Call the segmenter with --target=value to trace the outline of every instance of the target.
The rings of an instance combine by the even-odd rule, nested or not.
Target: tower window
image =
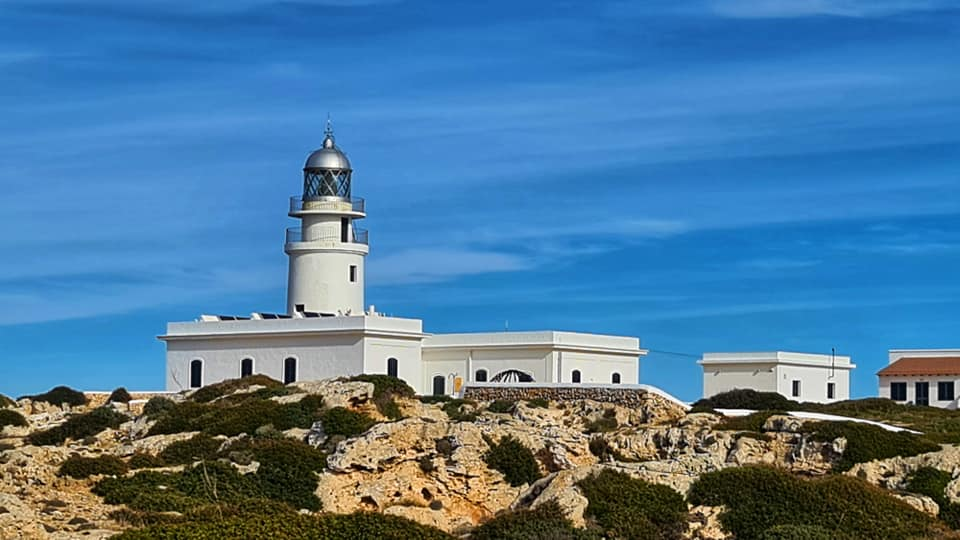
[[[253,359],[249,358],[246,358],[241,361],[241,378],[251,376],[253,373]]]
[[[288,384],[296,381],[297,377],[297,361],[294,357],[289,357],[284,360],[284,367],[283,380],[284,384]]]
[[[394,377],[398,377],[398,360],[392,357],[387,359],[387,375]]]
[[[349,278],[350,282],[356,282],[357,280],[357,266],[352,264],[349,268]]]
[[[573,370],[572,375],[572,382],[575,383],[580,383],[581,381],[581,372],[578,370]]]
[[[341,242],[345,243],[349,242],[349,218],[341,218]]]
[[[193,359],[190,364],[190,388],[198,388],[202,386],[202,366],[203,362],[199,359]]]
[[[295,311],[301,313],[303,313],[305,310],[305,304],[296,304],[295,307]]]
[[[621,375],[618,373],[614,372],[611,377],[611,382],[614,384],[620,384],[621,382]]]

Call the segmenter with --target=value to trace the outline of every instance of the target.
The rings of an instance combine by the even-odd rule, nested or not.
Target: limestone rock
[[[374,388],[373,383],[363,382],[348,382],[329,379],[318,381],[304,381],[292,383],[291,386],[308,394],[320,395],[323,399],[325,406],[332,408],[337,407],[352,408],[368,402],[372,399]],[[291,399],[293,396],[283,396]],[[278,401],[282,398],[276,398]]]
[[[689,529],[683,537],[690,540],[726,540],[734,538],[732,534],[725,532],[722,527],[719,520],[719,515],[723,512],[724,507],[697,506],[690,509]]]
[[[894,493],[893,496],[905,502],[915,509],[919,511],[935,517],[939,514],[939,505],[932,499],[926,496],[915,494],[902,494]]]
[[[954,446],[944,446],[942,450],[910,457],[898,457],[882,460],[878,460],[854,465],[847,473],[860,478],[870,483],[888,489],[897,490],[905,488],[906,478],[913,472],[922,467],[931,467],[951,473],[955,478],[960,471],[960,447]],[[945,492],[952,500],[957,501],[957,488],[952,481]]]

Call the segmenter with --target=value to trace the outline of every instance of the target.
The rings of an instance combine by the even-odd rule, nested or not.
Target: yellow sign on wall
[[[462,377],[458,376],[454,378],[454,390],[455,394],[460,392],[462,387],[463,381]]]

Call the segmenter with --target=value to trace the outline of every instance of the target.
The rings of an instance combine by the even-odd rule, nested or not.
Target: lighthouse
[[[364,260],[369,251],[367,231],[356,227],[355,222],[366,217],[364,200],[351,195],[352,168],[346,154],[337,147],[331,123],[328,118],[322,147],[309,154],[303,170],[303,194],[290,198],[289,216],[300,220],[300,227],[287,228],[285,250],[289,258],[287,312],[291,315],[296,313],[344,315],[364,315]]]

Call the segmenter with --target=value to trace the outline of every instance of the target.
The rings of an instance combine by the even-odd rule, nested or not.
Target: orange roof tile
[[[960,357],[905,357],[899,359],[881,370],[876,374],[879,376],[941,376],[960,375]]]

